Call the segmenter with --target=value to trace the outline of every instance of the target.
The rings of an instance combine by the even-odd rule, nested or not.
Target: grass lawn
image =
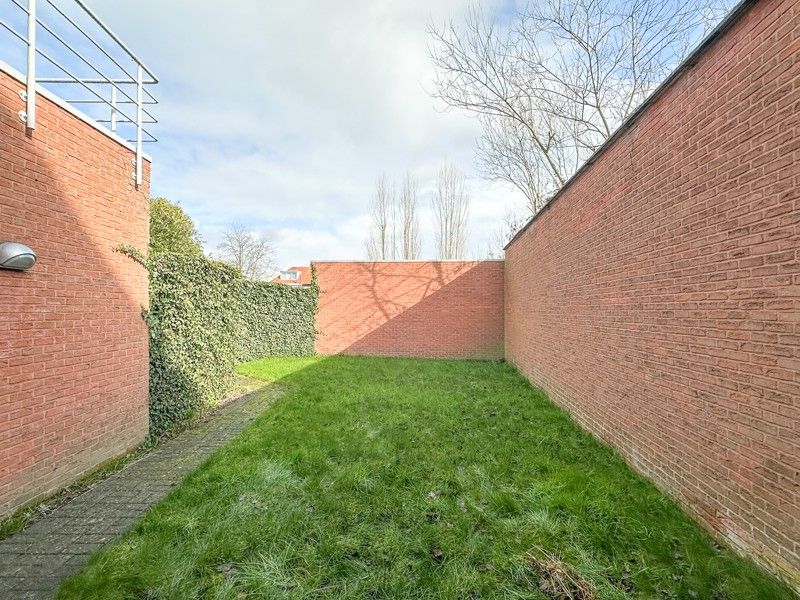
[[[86,570],[62,585],[59,598],[146,599],[239,598],[676,598],[770,600],[794,597],[789,590],[751,564],[720,547],[673,503],[582,430],[507,365],[493,363],[336,357],[305,359],[265,359],[242,366],[241,372],[286,386],[288,392],[229,445],[217,452],[163,501],[153,507],[126,535],[94,556]],[[555,592],[563,584],[572,596]]]

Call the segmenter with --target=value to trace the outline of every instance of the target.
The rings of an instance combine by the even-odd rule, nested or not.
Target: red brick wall
[[[320,354],[336,354],[501,359],[503,355],[503,265],[501,261],[464,262],[436,261],[415,261],[411,262],[314,262],[321,292],[317,322],[319,333],[316,347]]]
[[[132,182],[132,152],[42,96],[37,97],[37,128],[29,138],[16,113],[24,106],[17,93],[24,85],[0,71],[0,240],[14,240],[31,246],[38,255],[38,263],[27,273],[0,270],[0,517],[16,507],[54,491],[103,462],[138,444],[148,432],[148,333],[140,313],[148,302],[146,270],[112,249],[122,243],[146,250],[148,239],[148,195],[149,165],[145,163],[145,184],[138,192]]]
[[[682,501],[693,514],[737,546],[800,583],[800,187],[800,3],[796,0],[758,2],[552,203],[506,251],[506,357],[588,429],[618,449],[633,466]]]

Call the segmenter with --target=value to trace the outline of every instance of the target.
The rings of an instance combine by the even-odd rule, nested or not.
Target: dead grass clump
[[[563,563],[555,556],[539,548],[537,548],[527,554],[528,561],[536,576],[540,590],[555,600],[598,600],[591,584],[576,573],[567,565]]]

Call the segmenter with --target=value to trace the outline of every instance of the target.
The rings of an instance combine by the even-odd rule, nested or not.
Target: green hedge
[[[152,436],[159,436],[200,409],[212,405],[230,391],[234,380],[233,368],[237,362],[265,356],[314,354],[315,322],[318,288],[295,288],[266,282],[246,280],[232,267],[198,256],[164,253],[153,256],[148,262],[150,274],[150,308],[147,314],[150,333],[150,427]]]
[[[305,356],[314,354],[315,330],[315,318],[318,295],[315,288],[300,288],[249,280],[241,280],[238,285],[241,323],[244,329],[242,334],[244,343],[238,347],[237,357],[238,361],[247,361],[267,356],[288,355]]]

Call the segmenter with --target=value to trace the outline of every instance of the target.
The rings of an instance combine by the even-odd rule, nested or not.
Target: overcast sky
[[[159,101],[155,132],[161,141],[146,148],[153,158],[151,194],[179,202],[198,225],[208,251],[214,249],[224,228],[237,221],[274,240],[279,267],[307,263],[312,259],[365,258],[363,241],[368,224],[367,209],[380,172],[399,179],[408,167],[419,177],[424,257],[433,257],[433,233],[429,205],[437,168],[446,158],[453,161],[467,174],[471,195],[470,256],[484,257],[497,225],[508,207],[523,201],[508,187],[483,181],[476,172],[473,149],[478,126],[473,117],[447,111],[426,93],[434,71],[427,55],[426,24],[450,18],[461,19],[468,6],[467,0],[319,1],[276,2],[260,0],[213,2],[209,0],[90,0],[89,4],[162,80],[153,90]],[[496,11],[508,10],[508,5],[496,4]]]

